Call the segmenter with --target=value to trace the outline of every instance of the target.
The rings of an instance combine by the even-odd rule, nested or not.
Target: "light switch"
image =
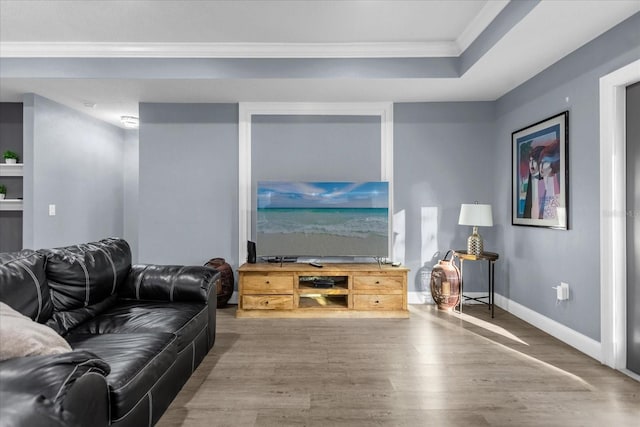
[[[54,204],[49,204],[49,216],[55,216],[56,214],[56,205]]]

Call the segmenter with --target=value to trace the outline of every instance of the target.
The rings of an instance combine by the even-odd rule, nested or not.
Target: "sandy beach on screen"
[[[369,256],[386,254],[388,249],[386,237],[372,235],[364,238],[350,237],[321,234],[289,233],[278,233],[268,234],[258,233],[256,237],[256,247],[258,256]]]

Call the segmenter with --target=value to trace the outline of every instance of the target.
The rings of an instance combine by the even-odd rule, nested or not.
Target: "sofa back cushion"
[[[18,252],[6,253],[0,253],[0,300],[19,312],[37,322],[44,323],[52,317],[53,307],[50,291],[45,273],[46,257],[42,254],[29,249]]]
[[[65,333],[76,325],[98,314],[112,304],[116,298],[115,294],[118,287],[125,279],[131,267],[131,253],[129,245],[125,240],[116,238],[109,238],[95,242],[39,251],[47,256],[46,273],[51,292],[54,309],[53,319],[49,324],[60,333]]]

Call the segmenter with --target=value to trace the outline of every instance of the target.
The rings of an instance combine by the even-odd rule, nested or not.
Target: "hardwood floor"
[[[216,344],[160,420],[158,426],[465,426],[637,426],[640,422],[640,383],[607,367],[496,307],[496,318],[492,320],[485,306],[465,306],[464,316],[442,312],[429,305],[412,305],[410,319],[235,319],[235,306],[218,310]]]

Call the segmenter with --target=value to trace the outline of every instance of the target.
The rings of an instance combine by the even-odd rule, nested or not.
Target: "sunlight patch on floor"
[[[486,321],[464,314],[450,313],[464,321],[487,330],[491,332],[512,340],[520,344],[527,345],[527,343],[512,333],[501,327]],[[411,310],[411,306],[409,306],[412,315],[417,315],[422,317],[426,319],[432,317],[419,310]]]
[[[574,374],[535,357],[496,341],[488,337],[475,332],[471,330],[467,331],[498,346],[502,349],[509,353],[513,353],[518,357],[542,366],[543,367],[556,373],[566,376],[579,383],[591,390],[596,388],[580,377]],[[513,334],[501,327],[491,323],[463,313],[461,314],[451,312],[450,314],[464,321],[475,325],[501,336],[511,339],[516,342],[528,346],[528,344]],[[417,315],[428,320],[433,320],[433,316],[418,310],[411,310],[412,315]]]
[[[512,340],[520,344],[526,345],[530,345],[512,333],[505,329],[501,327],[491,323],[463,313],[457,316],[463,321],[467,322],[491,332]]]
[[[546,368],[556,373],[569,377],[574,380],[578,382],[586,387],[591,390],[595,390],[595,388],[589,383],[580,377],[574,374],[563,369],[557,367],[549,363],[512,348],[509,347],[500,343],[498,343],[486,337],[481,337],[490,341],[504,349],[510,352],[514,353],[519,357],[537,364],[541,365]]]

